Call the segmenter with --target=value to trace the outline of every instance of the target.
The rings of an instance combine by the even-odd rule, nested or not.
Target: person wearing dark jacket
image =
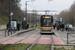
[[[8,30],[9,24],[8,22],[7,26],[7,30]]]
[[[59,30],[59,25],[56,26],[57,30]]]
[[[67,32],[68,29],[67,25],[65,29],[66,29]]]
[[[62,24],[60,25],[61,31],[64,31],[64,24]]]
[[[29,24],[27,24],[27,30],[29,28]]]
[[[20,23],[17,23],[17,28],[19,32],[20,29]]]

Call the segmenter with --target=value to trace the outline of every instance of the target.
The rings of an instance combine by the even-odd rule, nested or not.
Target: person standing
[[[29,24],[27,24],[27,29],[29,29]]]
[[[67,32],[68,29],[67,25],[65,29],[66,29]]]
[[[7,31],[9,27],[9,22],[7,25]]]
[[[20,29],[20,23],[17,23],[17,28],[19,32]]]
[[[56,26],[57,30],[59,30],[59,24]]]
[[[62,24],[62,28],[64,32],[64,24]]]
[[[64,24],[62,24],[60,25],[61,31],[64,31]]]

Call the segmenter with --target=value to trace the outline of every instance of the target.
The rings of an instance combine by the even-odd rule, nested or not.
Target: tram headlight
[[[42,27],[39,28],[42,29]]]

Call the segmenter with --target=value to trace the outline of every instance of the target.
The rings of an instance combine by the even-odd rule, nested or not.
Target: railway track
[[[29,35],[22,39],[18,41],[13,44],[8,45],[2,48],[0,48],[0,50],[4,50],[4,49],[14,45],[17,44],[17,43],[22,41],[29,37],[39,31],[35,30],[35,33],[32,33],[32,31]],[[6,40],[1,42],[4,42],[10,40],[10,39]],[[25,34],[26,34],[26,33],[25,32]],[[22,35],[23,35],[23,34],[22,33]],[[15,36],[15,38],[16,38],[16,37]],[[13,39],[13,38],[12,37],[12,39]]]
[[[25,50],[30,50],[38,41],[41,37],[43,35],[40,35],[36,41]],[[54,50],[54,46],[53,35],[49,35],[51,36],[51,50]]]
[[[0,45],[2,42],[8,41],[17,37],[14,37],[14,36],[17,36],[17,35],[23,35],[24,34],[26,35],[27,34],[27,32],[26,33],[20,33],[20,34],[17,34],[11,37],[14,37],[14,38],[11,38],[6,40],[2,40],[2,41],[0,41]],[[28,31],[28,32],[32,32],[32,31]],[[34,30],[33,30],[34,31]],[[36,31],[37,31],[37,30]]]
[[[38,41],[42,35],[40,35],[36,41],[30,46],[25,50],[28,50],[34,46]]]
[[[54,45],[53,36],[51,34],[51,50],[54,50]]]
[[[35,36],[39,32],[38,30],[35,30],[35,31],[31,31],[31,33],[23,39],[22,39],[14,43],[14,44],[8,45],[9,46],[3,47],[3,48],[0,48],[0,50],[4,50],[6,48],[10,47],[10,46],[12,46],[30,37],[32,37],[34,35]],[[43,37],[42,35],[39,35],[39,37],[37,39],[33,44],[30,45],[29,47],[28,46],[26,50],[30,50],[39,41],[40,38]],[[50,50],[54,50],[54,41],[53,41],[53,37],[54,35],[51,35],[49,37],[51,36],[51,47],[50,47],[51,49]],[[24,34],[21,34],[17,36],[24,36]],[[27,35],[27,33],[25,33],[25,35]],[[35,32],[34,34],[33,32]],[[36,32],[37,32],[37,33]],[[16,38],[16,37],[15,38]]]

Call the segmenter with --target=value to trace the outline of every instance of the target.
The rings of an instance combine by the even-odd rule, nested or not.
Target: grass
[[[29,50],[50,50],[50,44],[36,44]]]
[[[36,28],[40,28],[40,26],[35,27],[37,26],[33,27]]]
[[[32,27],[28,27],[30,28],[38,28],[39,30],[40,26],[38,26],[36,27],[36,26]]]
[[[8,23],[9,19],[8,17],[0,14],[0,25],[4,25]]]
[[[0,25],[7,25],[7,24],[9,21],[9,17],[4,15],[1,15],[0,13]],[[16,22],[22,23],[23,22],[19,20],[19,21]]]
[[[55,50],[75,50],[74,46],[64,45],[55,45]]]
[[[5,31],[7,29],[1,29],[0,31]]]
[[[5,44],[0,44],[0,48],[2,48],[9,45],[11,44],[7,44],[3,45]]]
[[[31,45],[32,44],[23,44],[19,43],[21,44],[16,44],[7,48],[3,49],[6,50],[26,50],[27,47]]]
[[[7,48],[3,49],[6,50],[25,50],[32,44],[30,44],[18,43],[20,44],[16,44]],[[49,44],[36,44],[29,50],[50,50],[51,49],[51,45]],[[54,48],[54,50],[75,50],[75,47],[74,46],[62,45],[55,45]],[[8,45],[10,44],[8,44],[4,45],[0,44],[0,48],[4,47]]]

